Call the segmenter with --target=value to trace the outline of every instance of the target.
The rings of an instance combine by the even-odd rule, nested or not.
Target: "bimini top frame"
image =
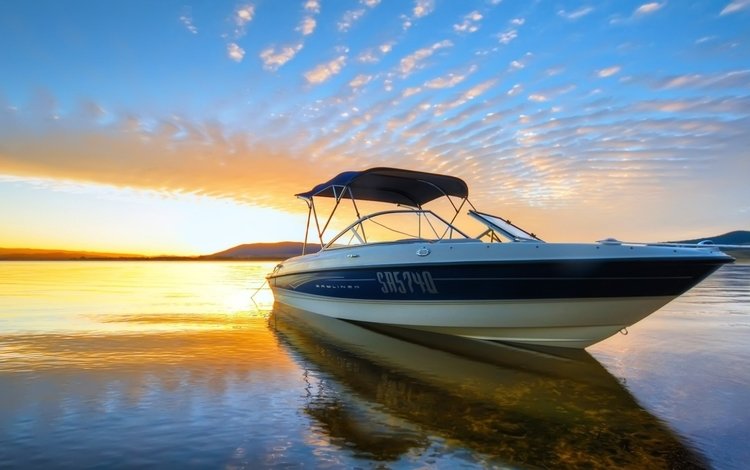
[[[341,173],[327,182],[315,186],[312,190],[295,195],[299,198],[305,200],[309,209],[303,249],[305,255],[311,219],[314,218],[321,247],[325,245],[323,236],[343,197],[347,196],[351,199],[358,219],[362,218],[355,201],[363,200],[390,203],[420,210],[424,204],[439,198],[446,197],[456,212],[450,223],[454,222],[464,204],[468,201],[468,187],[463,180],[452,176],[400,169],[380,167],[359,171],[350,171]],[[315,208],[314,197],[326,197],[335,199],[335,206],[322,228]],[[457,207],[451,196],[462,199]]]

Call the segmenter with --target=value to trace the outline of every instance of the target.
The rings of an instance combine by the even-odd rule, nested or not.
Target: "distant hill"
[[[302,254],[302,242],[290,242],[263,243],[243,244],[226,250],[206,256],[202,256],[201,259],[262,259],[269,260],[284,259]],[[320,250],[320,244],[308,244],[307,253],[312,253]]]
[[[286,242],[242,244],[226,250],[203,256],[148,256],[133,254],[111,253],[46,249],[6,248],[0,248],[0,261],[43,260],[191,260],[281,260],[302,254],[302,242]],[[698,243],[704,240],[712,240],[715,244],[736,245],[747,245],[749,248],[731,249],[724,249],[729,255],[743,259],[750,259],[750,231],[734,231],[725,234],[697,239],[673,241],[668,243]],[[307,252],[312,253],[320,250],[320,244],[308,244]]]
[[[81,251],[60,250],[52,249],[7,248],[0,248],[0,260],[13,260],[17,261],[26,260],[79,260],[83,259],[90,260],[115,259],[141,259],[146,258],[142,255]]]
[[[736,258],[745,260],[750,258],[750,231],[740,230],[742,231],[733,231],[720,235],[698,239],[684,240],[672,242],[670,243],[698,243],[705,240],[709,240],[718,245],[747,245],[747,248],[725,248],[721,250]]]
[[[729,232],[724,234],[711,237],[706,237],[698,239],[676,241],[672,243],[698,243],[704,240],[710,240],[716,244],[741,245],[748,245],[750,249],[750,231],[741,230]]]

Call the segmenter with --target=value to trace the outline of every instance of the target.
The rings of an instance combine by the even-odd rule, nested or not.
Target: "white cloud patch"
[[[703,44],[716,40],[717,37],[715,36],[703,36],[695,41],[695,43],[696,45]]]
[[[423,88],[419,87],[410,87],[406,89],[405,89],[403,93],[402,94],[402,98],[407,98],[411,96],[415,95],[421,92]]]
[[[267,70],[273,71],[277,70],[293,58],[302,48],[304,44],[300,43],[295,45],[282,47],[278,50],[274,47],[267,48],[262,51],[259,56],[264,64],[263,68]]]
[[[467,100],[475,99],[494,87],[498,81],[497,79],[490,79],[473,87],[464,93],[463,97]]]
[[[700,74],[690,74],[667,77],[656,82],[655,88],[660,89],[670,89],[687,88],[704,89],[708,88],[725,90],[735,88],[750,90],[750,69],[745,69],[715,74],[706,75]]]
[[[341,72],[346,62],[346,56],[342,55],[331,61],[317,66],[312,70],[308,71],[304,75],[308,83],[313,84],[319,84],[324,82],[333,76]]]
[[[239,26],[243,26],[252,20],[254,16],[255,12],[255,8],[253,4],[249,4],[239,7],[235,12],[235,23]]]
[[[179,20],[188,31],[193,34],[197,34],[198,30],[193,23],[191,12],[188,10],[178,18]]]
[[[720,15],[725,15],[735,13],[746,9],[750,7],[750,0],[732,0],[720,13]]]
[[[424,88],[435,89],[439,89],[452,88],[465,80],[469,75],[477,70],[477,66],[471,66],[468,71],[462,74],[450,73],[445,76],[436,78],[428,81],[424,84]]]
[[[360,54],[357,58],[358,61],[364,63],[372,63],[370,64],[378,63],[382,58],[384,56],[390,52],[392,48],[395,43],[393,41],[382,44],[376,48],[367,49]]]
[[[453,47],[453,43],[449,40],[443,40],[443,41],[436,43],[429,47],[418,50],[408,56],[402,58],[399,64],[399,72],[405,77],[412,73],[415,69],[419,68],[421,64],[424,60],[432,55],[441,48]]]
[[[515,39],[517,38],[518,34],[517,30],[515,29],[511,29],[501,33],[497,36],[500,43],[506,45],[510,43]]]
[[[243,59],[245,54],[245,50],[235,43],[231,43],[227,45],[227,54],[230,59],[240,63]]]
[[[484,17],[480,12],[475,10],[468,14],[464,16],[462,23],[454,24],[453,27],[454,31],[461,33],[471,33],[475,32],[479,30],[479,21]]]
[[[369,8],[373,8],[380,4],[381,0],[361,0],[361,3]]]
[[[596,75],[601,78],[605,78],[610,77],[620,72],[622,67],[618,66],[612,66],[596,71]]]
[[[666,2],[649,2],[651,3],[646,3],[639,6],[634,12],[634,16],[641,16],[653,13],[659,10],[665,6]]]
[[[435,0],[417,0],[413,9],[413,14],[415,18],[420,18],[428,15],[434,11],[435,5]]]
[[[315,13],[319,13],[320,11],[320,2],[317,0],[307,0],[304,5],[304,9],[309,12]]]
[[[569,12],[565,10],[558,10],[557,15],[568,20],[574,21],[579,19],[588,15],[594,11],[594,7],[590,7],[582,7],[576,10]]]
[[[305,16],[302,20],[296,30],[301,32],[305,36],[309,35],[313,33],[316,27],[317,23],[315,19],[311,16]]]
[[[361,8],[362,9],[350,10],[345,12],[341,20],[337,23],[337,27],[340,32],[345,32],[349,31],[354,24],[365,15],[365,9]]]
[[[238,7],[234,12],[234,20],[236,27],[234,32],[234,36],[237,40],[246,34],[246,26],[249,22],[253,20],[255,13],[255,6],[252,4],[246,4]]]
[[[507,95],[510,96],[516,96],[522,92],[523,92],[523,86],[520,84],[514,84],[511,88],[511,89],[507,91]]]
[[[405,32],[406,31],[411,28],[413,24],[412,21],[411,17],[402,14],[400,18],[402,22],[402,28]]]
[[[352,88],[359,88],[371,82],[373,78],[373,75],[359,74],[354,79],[349,82],[349,86]]]

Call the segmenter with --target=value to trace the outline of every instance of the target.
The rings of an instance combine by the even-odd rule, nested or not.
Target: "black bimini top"
[[[468,197],[468,187],[464,181],[456,177],[402,169],[380,167],[359,171],[350,171],[341,173],[329,181],[315,186],[311,191],[295,194],[299,198],[310,199],[315,196],[322,197],[340,197],[345,189],[350,190],[353,198],[357,200],[365,200],[398,204],[416,207],[420,207],[424,204],[441,197],[452,196],[463,198]]]

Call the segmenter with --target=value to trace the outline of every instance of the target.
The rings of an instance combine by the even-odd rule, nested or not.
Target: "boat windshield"
[[[471,238],[431,211],[427,210],[405,209],[378,212],[364,216],[348,227],[331,240],[325,248],[333,248],[366,244],[411,241],[434,241],[443,240],[466,239]]]
[[[527,241],[538,242],[542,241],[532,233],[527,232],[513,224],[509,220],[505,220],[500,217],[480,212],[471,209],[467,214],[486,226],[488,229],[476,238],[488,237],[492,241],[501,241],[500,238],[501,237],[513,242],[525,242]]]

